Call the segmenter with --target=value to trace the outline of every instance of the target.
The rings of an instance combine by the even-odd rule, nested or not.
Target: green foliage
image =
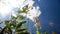
[[[11,13],[10,17],[12,17],[8,20],[0,20],[0,24],[3,23],[6,25],[2,28],[1,26],[0,29],[0,34],[6,34],[6,33],[10,34],[8,33],[12,34],[13,30],[12,29],[12,25],[13,27],[15,31],[14,30],[15,33],[13,34],[29,34],[29,31],[28,33],[27,28],[21,28],[22,24],[25,24],[27,22],[23,20],[26,18],[22,16],[21,17],[20,13],[26,13],[27,11],[25,10],[28,10],[28,5],[27,5],[22,8],[23,10],[18,9],[16,16],[18,17],[14,17]],[[15,20],[19,19],[19,22]],[[21,20],[22,20],[22,21],[21,22]]]
[[[18,10],[16,16],[16,17],[12,15],[12,12],[9,19],[7,20],[0,20],[0,24],[3,23],[6,25],[2,28],[1,26],[0,29],[0,34],[4,34],[9,33],[7,34],[12,34],[13,31],[14,33],[15,34],[30,34],[27,30],[27,26],[26,28],[27,24],[26,25],[27,21],[23,20],[26,18],[19,14],[24,13],[28,13],[26,12],[30,10],[27,9],[29,9],[28,5],[25,6],[21,9],[23,10],[19,9]],[[38,26],[36,29],[36,34],[40,34],[39,30],[38,32]],[[24,24],[24,28],[21,28],[23,24]],[[13,28],[14,30],[15,31],[12,30]],[[18,21],[17,22],[17,20],[18,20]],[[22,20],[22,21],[21,22],[21,20]]]
[[[39,30],[38,32],[38,27],[36,27],[36,34],[40,34]]]
[[[0,31],[1,33],[2,29],[0,26]]]
[[[22,24],[26,23],[26,21],[22,22],[20,22],[16,24],[16,29],[21,27]]]
[[[40,33],[37,29],[36,34],[40,34]]]
[[[23,10],[23,12],[27,13],[26,9],[27,11],[28,9],[28,5],[27,5],[22,8]]]
[[[7,25],[5,27],[9,29],[10,33],[11,31],[11,27],[9,23],[8,25],[9,21],[5,21],[5,25]]]
[[[28,5],[25,6],[21,9],[23,10],[19,9],[18,10],[19,15],[21,13],[27,13],[26,9],[27,11],[29,9],[28,6]]]

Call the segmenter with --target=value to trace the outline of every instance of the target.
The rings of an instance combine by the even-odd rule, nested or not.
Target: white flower
[[[30,19],[33,21],[33,17],[37,17],[41,14],[41,10],[40,12],[39,7],[33,7],[33,9],[31,8],[27,10],[30,10],[26,13],[23,13],[19,14]]]
[[[21,11],[23,7],[27,5],[29,6],[27,7],[32,7],[34,3],[34,1],[32,0],[25,0],[23,4],[21,5],[23,6],[20,6]]]
[[[25,1],[24,5],[27,5],[27,3],[29,7],[32,6],[33,6],[34,2],[33,0],[29,0]]]
[[[36,17],[39,17],[40,13],[41,15],[41,10],[40,12],[38,5],[37,7],[33,7],[28,9],[29,11],[26,13],[21,13],[19,14],[25,17],[26,17],[34,22],[35,22],[34,28],[35,27],[40,26],[41,26],[38,18]],[[32,10],[32,8],[33,8],[33,9]],[[41,28],[42,27],[40,27],[40,28]]]

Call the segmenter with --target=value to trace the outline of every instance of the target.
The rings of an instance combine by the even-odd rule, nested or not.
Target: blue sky
[[[60,30],[59,32],[60,28],[60,13],[59,15],[60,11],[59,13],[60,9],[59,4],[59,0],[40,0],[42,1],[38,2],[42,13],[39,18],[43,27],[43,29],[42,29],[43,31],[46,27],[47,31],[52,32],[50,31],[54,31],[58,34],[59,34]],[[53,23],[53,27],[49,27],[48,25],[51,21]]]
[[[42,13],[39,17],[42,27],[42,29],[38,31],[44,32],[44,30],[50,33],[51,34],[52,31],[56,32],[56,34],[60,34],[60,13],[59,15],[60,11],[60,4],[59,6],[60,2],[59,3],[60,0],[41,0],[39,1],[35,0],[36,3],[34,4],[40,6],[40,9]],[[50,24],[50,25],[49,26],[49,24]],[[51,25],[52,25],[52,26],[51,27]]]
[[[34,6],[38,6],[36,5],[40,6],[40,8],[41,12],[42,12],[40,16],[38,17],[41,23],[42,27],[41,31],[40,29],[38,30],[42,32],[47,31],[51,34],[52,31],[57,32],[55,33],[60,34],[60,13],[59,15],[60,11],[60,4],[59,6],[60,1],[59,3],[60,0],[43,0],[37,1],[39,0],[34,0],[35,2]],[[36,30],[32,27],[31,27],[33,24],[34,23],[30,21],[32,20],[28,21],[31,22],[27,25],[29,25],[28,29],[29,27],[29,32],[30,30],[33,34],[35,31]],[[52,25],[52,26],[51,27],[51,25]]]

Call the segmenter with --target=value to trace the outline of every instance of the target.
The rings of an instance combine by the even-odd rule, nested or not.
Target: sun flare
[[[25,0],[0,0],[0,15],[2,15],[2,17],[6,16],[7,15],[11,12],[12,12],[13,9],[17,7],[18,8],[22,5]]]

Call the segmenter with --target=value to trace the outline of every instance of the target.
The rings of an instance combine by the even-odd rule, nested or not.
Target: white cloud
[[[0,3],[0,15],[1,13],[2,17],[6,17],[6,15],[10,13],[12,10],[13,9],[22,5],[25,0],[1,0]]]

